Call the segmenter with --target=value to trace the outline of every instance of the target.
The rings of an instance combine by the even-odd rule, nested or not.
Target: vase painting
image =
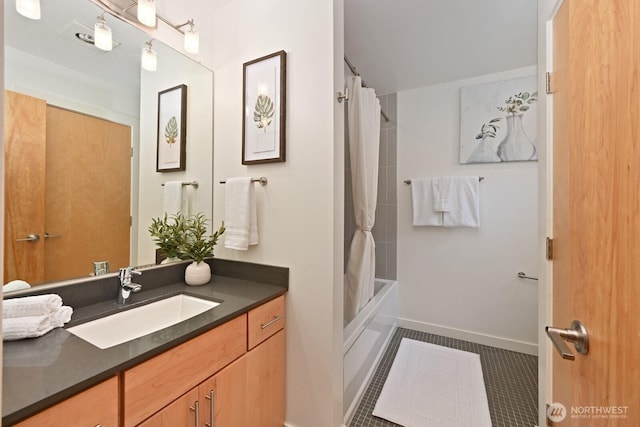
[[[536,75],[526,77],[464,87],[461,88],[460,154],[459,158],[460,164],[510,162],[515,161],[534,161],[538,159],[536,123],[538,93],[537,90]]]

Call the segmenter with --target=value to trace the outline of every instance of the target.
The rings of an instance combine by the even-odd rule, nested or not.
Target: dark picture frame
[[[156,172],[182,171],[186,170],[186,145],[187,123],[187,86],[183,84],[164,90],[158,93],[157,161],[156,168]]]
[[[286,52],[283,50],[243,63],[243,104],[242,161],[243,165],[280,162],[284,162],[286,158]]]

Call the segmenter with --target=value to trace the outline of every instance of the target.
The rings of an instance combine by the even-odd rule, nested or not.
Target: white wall
[[[537,282],[516,278],[516,272],[523,271],[535,277],[538,272],[538,162],[520,162],[474,165],[459,165],[460,87],[529,75],[536,72],[535,66],[397,93],[398,95],[398,243],[399,315],[403,326],[535,354],[537,350]],[[481,209],[481,225],[479,229],[457,228],[413,227],[411,221],[411,189],[402,182],[406,179],[438,175],[480,175],[486,178],[480,185]]]
[[[334,50],[343,29],[339,27],[334,40],[334,13],[341,15],[342,3],[310,0],[276,0],[268,2],[237,0],[226,2],[212,12],[210,27],[214,37],[208,39],[212,46],[202,56],[212,58],[214,73],[214,182],[236,176],[266,176],[270,182],[264,187],[256,186],[260,243],[246,252],[227,250],[220,245],[216,248],[216,256],[227,258],[290,267],[290,287],[287,295],[286,406],[286,425],[300,427],[338,427],[342,420],[342,352],[342,261],[343,163],[343,137],[334,135],[334,108],[343,108],[335,99],[334,75],[337,60],[342,68],[341,52],[334,57]],[[246,166],[241,165],[242,105],[242,85],[243,63],[283,49],[287,52],[287,70],[286,163]],[[214,184],[214,219],[217,223],[224,218],[225,186]],[[206,11],[194,11],[194,16],[202,16]]]
[[[184,197],[189,200],[189,211],[184,214],[203,212],[210,218],[212,214],[213,108],[213,77],[211,71],[192,61],[184,58],[173,49],[155,44],[158,52],[158,66],[155,72],[141,70],[140,111],[140,164],[139,193],[138,264],[154,264],[156,247],[147,230],[152,218],[163,216],[163,183],[174,180],[191,181],[199,181],[198,189],[191,186],[183,187]],[[158,121],[158,92],[180,85],[187,84],[187,124],[186,147],[186,171],[156,172]],[[217,230],[218,224],[214,222],[213,227]]]

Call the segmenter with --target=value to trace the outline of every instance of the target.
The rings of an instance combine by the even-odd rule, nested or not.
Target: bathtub
[[[351,322],[344,326],[343,337],[344,337],[343,394],[344,421],[347,426],[353,415],[373,373],[396,327],[397,313],[397,292],[398,285],[396,281],[375,279],[374,297],[368,303],[356,316]]]

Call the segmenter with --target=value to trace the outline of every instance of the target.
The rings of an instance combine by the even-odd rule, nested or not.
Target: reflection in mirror
[[[103,15],[113,34],[113,49],[106,52],[92,45],[94,23],[103,10],[88,0],[58,0],[42,2],[42,19],[31,20],[18,15],[13,2],[4,2],[5,74],[5,173],[6,187],[4,284],[18,278],[33,285],[90,276],[106,260],[112,272],[127,265],[141,265],[155,263],[155,247],[147,230],[152,218],[163,214],[163,183],[170,181],[198,181],[200,186],[183,188],[183,213],[212,213],[212,111],[213,80],[211,71],[157,40],[152,43],[158,55],[157,72],[141,70],[141,51],[151,37],[135,27],[108,14]],[[183,84],[187,86],[186,171],[156,173],[158,122],[158,92]]]

